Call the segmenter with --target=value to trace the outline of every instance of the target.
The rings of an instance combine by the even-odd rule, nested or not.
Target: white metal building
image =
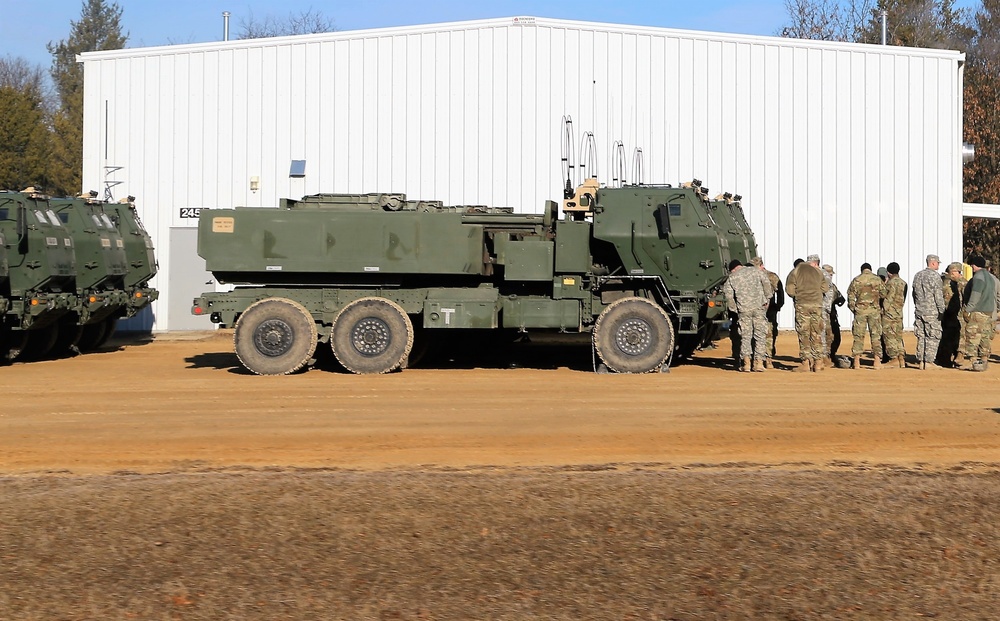
[[[863,261],[877,267],[897,260],[908,282],[931,251],[947,262],[962,258],[962,88],[964,55],[951,51],[820,42],[522,17],[288,37],[85,53],[84,188],[133,195],[157,246],[160,270],[154,284],[162,293],[146,323],[156,330],[210,328],[209,320],[188,315],[192,296],[214,288],[196,252],[196,214],[199,207],[275,206],[279,198],[322,192],[406,192],[411,198],[438,199],[449,204],[512,205],[517,211],[540,211],[544,200],[562,196],[562,117],[571,116],[578,135],[592,130],[598,143],[598,175],[610,183],[612,142],[622,141],[629,163],[634,147],[643,149],[643,182],[674,184],[699,177],[713,194],[724,190],[741,194],[767,266],[784,278],[795,258],[817,252],[837,269],[835,280],[843,291]],[[781,313],[782,325],[791,326],[792,312]]]

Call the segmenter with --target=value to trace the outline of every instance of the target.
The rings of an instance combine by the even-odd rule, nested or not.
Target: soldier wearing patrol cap
[[[942,278],[942,286],[945,309],[942,320],[942,335],[939,346],[937,358],[937,364],[946,368],[961,366],[964,361],[964,355],[960,349],[965,327],[965,321],[964,314],[961,309],[964,291],[967,283],[963,273],[963,265],[959,262],[954,262],[948,265]]]
[[[785,300],[784,289],[779,276],[765,268],[762,258],[758,256],[751,259],[751,264],[756,266],[765,273],[771,285],[774,292],[768,304],[766,312],[766,317],[769,329],[768,334],[768,344],[770,355],[763,361],[766,368],[772,368],[772,359],[776,354],[776,340],[778,329],[777,313],[783,307]]]
[[[920,369],[933,369],[940,367],[935,363],[942,333],[941,322],[946,307],[939,272],[940,259],[937,255],[931,254],[926,257],[927,267],[916,274],[913,279],[912,297],[914,304],[914,332],[917,340],[916,357]]]
[[[824,330],[822,312],[824,295],[829,289],[829,283],[819,268],[820,260],[819,255],[813,254],[807,257],[806,261],[798,264],[786,278],[785,291],[795,302],[795,323],[799,341],[801,362],[795,371],[818,371],[824,369],[823,360],[824,353],[823,336]]]
[[[842,340],[840,324],[836,306],[842,306],[846,300],[837,287],[833,280],[835,272],[832,265],[824,264],[822,268],[830,285],[830,290],[824,297],[824,321],[826,328],[826,351],[832,365],[836,363],[835,358]]]

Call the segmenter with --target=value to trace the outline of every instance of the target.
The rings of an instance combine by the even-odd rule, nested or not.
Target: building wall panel
[[[135,195],[159,250],[164,283],[173,263],[165,236],[170,227],[192,227],[197,221],[181,217],[179,207],[271,206],[281,197],[320,192],[398,192],[451,204],[510,205],[519,211],[540,211],[545,199],[558,199],[562,190],[563,115],[571,115],[576,132],[571,146],[579,165],[583,134],[591,130],[597,139],[597,171],[604,182],[613,182],[613,143],[621,141],[622,179],[636,181],[632,150],[641,148],[646,183],[678,183],[698,177],[713,191],[740,193],[769,268],[785,276],[793,259],[815,252],[837,267],[837,281],[843,290],[863,260],[879,266],[896,259],[907,277],[921,268],[928,251],[956,260],[961,252],[961,55],[955,52],[813,42],[554,20],[499,19],[472,22],[83,54],[85,82],[84,180],[88,190],[115,179],[114,196]],[[155,328],[168,330],[172,324],[165,304],[156,306]],[[305,177],[289,177],[290,160],[306,160]],[[785,311],[781,324],[791,326],[792,312]],[[249,189],[252,177],[259,178],[259,190]],[[108,176],[106,166],[124,167]]]

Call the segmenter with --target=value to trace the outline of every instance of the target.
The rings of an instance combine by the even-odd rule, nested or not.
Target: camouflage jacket
[[[912,295],[914,306],[914,314],[918,317],[929,320],[934,320],[944,312],[946,306],[941,285],[940,275],[933,269],[927,268],[914,275]]]
[[[943,290],[943,296],[945,303],[947,309],[953,307],[953,301],[957,295],[959,307],[960,306],[962,297],[967,281],[964,277],[959,277],[959,279],[954,281],[946,275],[942,276]]]
[[[773,291],[769,280],[763,271],[754,267],[742,267],[731,272],[723,287],[723,291],[728,300],[729,310],[741,313],[757,310],[764,311],[773,295]]]
[[[848,307],[853,313],[880,308],[880,304],[885,295],[885,286],[877,275],[873,274],[870,269],[866,269],[858,276],[853,279],[847,290],[847,301]]]
[[[829,290],[823,295],[823,311],[829,313],[835,311],[834,306],[844,305],[845,299],[834,282],[831,275],[827,274],[824,270],[824,275],[828,283]]]
[[[882,306],[884,315],[891,318],[898,319],[902,317],[903,309],[906,299],[908,288],[907,283],[899,277],[890,275],[884,286],[885,288],[885,295]]]
[[[764,271],[772,287],[773,293],[767,309],[769,314],[776,313],[783,307],[785,300],[784,290],[779,276],[773,272],[769,271]]]
[[[947,323],[951,325],[957,325],[960,319],[963,295],[967,281],[963,276],[954,281],[946,275],[942,276],[943,286],[943,296],[946,308],[944,312],[943,323]]]

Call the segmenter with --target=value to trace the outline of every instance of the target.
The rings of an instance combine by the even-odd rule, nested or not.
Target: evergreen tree
[[[49,145],[48,108],[45,93],[43,70],[39,67],[32,67],[24,58],[0,58],[0,189],[19,190],[31,185],[44,186],[47,182],[47,166],[49,158]]]
[[[82,5],[80,21],[71,21],[71,31],[68,38],[57,43],[48,43],[48,51],[54,56],[50,72],[58,95],[59,107],[53,120],[52,181],[54,187],[48,189],[53,193],[68,194],[82,191],[83,68],[76,60],[77,55],[84,52],[122,49],[129,35],[122,32],[121,25],[122,10],[116,2],[109,3],[104,0],[85,0]]]

